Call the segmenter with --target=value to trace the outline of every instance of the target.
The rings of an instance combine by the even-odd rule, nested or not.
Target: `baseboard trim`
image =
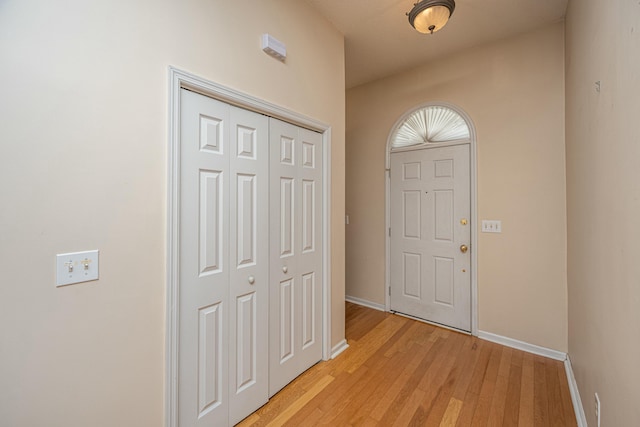
[[[345,296],[345,301],[366,307],[374,309],[380,311],[386,311],[385,308],[384,304],[380,304],[359,298],[350,296]]]
[[[566,353],[528,343],[514,339],[483,331],[479,331],[478,336],[479,338],[496,343],[527,352],[542,356],[561,361],[565,361],[567,357]]]
[[[569,356],[568,355],[564,362],[565,369],[575,414],[578,427],[588,427],[585,414],[584,409],[574,374]]]
[[[330,358],[333,359],[335,358],[348,348],[349,346],[346,340],[347,339],[344,339],[341,341],[332,348]]]

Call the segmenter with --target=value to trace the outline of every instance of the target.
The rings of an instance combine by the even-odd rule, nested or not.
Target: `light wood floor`
[[[296,379],[272,398],[268,403],[238,425],[243,426],[311,426],[315,425],[348,426],[576,426],[575,419],[563,364],[555,361],[405,318],[347,303],[346,335],[350,348],[333,360],[319,363]]]

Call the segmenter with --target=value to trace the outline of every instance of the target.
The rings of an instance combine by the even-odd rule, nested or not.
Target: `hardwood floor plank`
[[[325,415],[324,412],[317,408],[315,408],[313,412],[304,420],[305,425],[319,425],[320,423],[320,419]]]
[[[405,352],[407,351],[407,346],[409,347],[414,343],[411,339],[412,332],[411,331],[413,325],[412,322],[406,322],[397,332],[378,349],[376,353],[382,353],[385,357],[390,358],[400,351]]]
[[[486,371],[489,366],[489,363],[491,359],[491,355],[496,345],[492,343],[487,341],[481,341],[481,355],[479,356],[479,360],[474,371],[471,381],[469,385],[469,392],[474,394],[479,395],[481,391],[484,378],[486,375]]]
[[[439,369],[438,375],[434,377],[431,385],[424,383],[424,376],[419,387],[427,388],[425,401],[422,406],[424,410],[428,415],[425,426],[438,426],[441,422],[442,418],[446,411],[458,380],[460,376],[461,370],[465,365],[465,361],[470,355],[469,351],[472,346],[472,342],[464,335],[455,333],[449,337],[451,345],[446,356],[445,362]]]
[[[560,398],[564,412],[564,418],[566,421],[566,425],[571,426],[577,426],[577,421],[575,416],[575,412],[573,407],[565,368],[563,363],[559,363],[557,366],[558,374],[560,381],[560,386],[561,396]]]
[[[346,307],[347,313],[346,317],[345,334],[351,340],[358,341],[365,335],[375,328],[378,324],[391,315],[392,314],[370,309],[365,307],[350,303],[346,303]]]
[[[504,408],[504,415],[502,425],[505,427],[518,426],[521,387],[522,373],[522,367],[523,353],[525,352],[515,350],[512,355],[511,364]]]
[[[426,342],[424,338],[425,335],[429,335],[433,332],[423,327],[425,326],[419,322],[408,322],[407,327],[409,328],[395,344],[387,349],[384,354],[388,357],[392,357],[395,353],[408,351],[414,343],[423,344]]]
[[[386,416],[392,418],[392,414],[402,409],[398,405],[397,399],[402,397],[401,393],[409,387],[415,389],[416,381],[416,372],[418,368],[424,369],[425,365],[429,363],[424,361],[430,359],[421,352],[417,351],[411,361],[393,383],[371,412],[370,417],[380,421]],[[429,351],[427,355],[431,354]]]
[[[411,350],[405,354],[399,353],[392,357],[390,369],[385,372],[380,376],[379,380],[367,398],[363,400],[360,407],[350,411],[354,414],[349,418],[350,423],[354,425],[359,425],[361,421],[369,418],[373,419],[370,415],[373,410],[378,407],[393,385],[402,376],[405,369],[412,370],[412,365],[417,364],[422,356],[419,352],[424,351],[422,347],[418,345],[414,345]]]
[[[534,425],[534,370],[533,355],[529,353],[524,353],[523,358],[521,385],[520,402],[519,409],[518,426],[529,427]]]
[[[372,418],[368,417],[360,424],[356,424],[360,427],[377,427],[378,425],[378,421]]]
[[[302,422],[313,413],[315,409],[319,409],[326,414],[327,410],[331,413],[333,404],[334,406],[344,394],[347,393],[351,386],[364,378],[369,369],[362,367],[354,373],[342,372],[329,384],[313,396],[313,398],[306,401],[304,407],[300,407],[295,414],[290,417],[289,425],[294,426],[301,425]]]
[[[416,426],[506,426],[576,426],[570,393],[562,363],[396,315],[382,312],[347,303],[346,328],[350,347],[335,359],[319,363],[290,383],[267,403],[240,423],[241,427],[283,426]]]
[[[470,386],[480,355],[481,341],[476,338],[472,338],[471,340],[468,340],[470,344],[467,350],[468,356],[466,359],[465,364],[462,368],[459,379],[453,392],[453,397],[458,400],[462,401]]]
[[[498,374],[488,419],[487,424],[493,426],[499,426],[503,424],[504,414],[509,380],[509,376],[511,368],[511,361],[513,350],[510,348],[505,348],[502,353]]]
[[[257,410],[254,414],[258,414],[259,418],[250,424],[241,423],[242,426],[251,425],[257,427],[264,426],[288,407],[305,393],[305,390],[298,386],[295,381],[270,399],[268,403]]]
[[[425,392],[421,409],[430,408],[434,398],[437,394],[444,379],[447,375],[448,371],[445,365],[454,352],[454,347],[458,347],[461,342],[453,338],[444,342],[437,341],[432,344],[432,348],[426,355],[412,376],[395,398],[394,405],[385,412],[384,417],[380,419],[380,425],[387,425],[397,417],[399,413],[403,410],[412,393],[416,393],[417,389]],[[427,377],[433,378],[430,387],[423,385]]]
[[[476,409],[479,396],[489,363],[492,348],[493,344],[486,341],[478,341],[479,351],[478,359],[474,366],[473,374],[466,393],[463,395],[454,393],[454,397],[464,402],[458,419],[457,426],[462,427],[470,426]]]
[[[407,323],[407,319],[396,316],[389,316],[379,323],[375,328],[360,339],[354,346],[354,351],[351,352],[351,357],[347,358],[343,358],[338,363],[346,372],[353,372],[358,368],[402,327]]]
[[[281,426],[294,415],[312,399],[324,389],[329,384],[335,379],[327,375],[322,379],[311,389],[294,402],[269,423],[268,422],[267,427],[276,426]]]
[[[471,425],[478,426],[483,426],[487,425],[491,403],[493,399],[493,395],[497,379],[500,362],[504,348],[498,345],[493,345],[492,351],[483,382],[474,414]]]
[[[456,426],[457,420],[463,404],[463,402],[457,399],[452,397],[450,400],[446,410],[439,425],[441,427],[452,427]]]
[[[544,360],[539,356],[534,356],[534,426],[550,426],[549,417],[549,410],[547,390],[546,372]]]
[[[416,390],[412,393],[411,393],[404,406],[400,412],[395,418],[392,425],[395,427],[403,427],[409,425],[412,419],[414,414],[424,399],[425,393],[420,390]]]
[[[320,408],[325,414],[320,421],[323,424],[334,425],[333,420],[341,414],[363,390],[365,386],[369,383],[367,379],[372,376],[372,372],[370,369],[366,368],[365,378],[357,378],[355,372],[352,376],[354,377],[350,388],[343,392],[334,392],[332,396],[321,403]],[[365,370],[365,367],[360,368]]]
[[[560,379],[558,375],[557,365],[561,362],[550,362],[545,363],[547,388],[549,415],[550,425],[567,425],[567,421],[565,418],[565,414],[563,409],[561,400]]]
[[[358,415],[358,410],[367,402],[375,403],[381,398],[391,382],[397,378],[403,368],[411,359],[412,354],[408,353],[397,353],[395,357],[388,358],[384,356],[385,363],[370,369],[372,374],[368,376],[366,380],[361,381],[361,386],[357,389],[352,390],[341,403],[338,407],[332,410],[335,414],[334,418],[329,420],[335,425],[357,424],[363,419],[368,417],[368,413],[362,413]]]

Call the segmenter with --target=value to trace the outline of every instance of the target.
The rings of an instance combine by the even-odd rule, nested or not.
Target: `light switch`
[[[482,232],[489,233],[501,233],[501,221],[499,220],[482,220]]]
[[[61,254],[56,255],[57,278],[56,283],[56,287],[96,280],[99,278],[99,250],[93,250],[91,251]]]

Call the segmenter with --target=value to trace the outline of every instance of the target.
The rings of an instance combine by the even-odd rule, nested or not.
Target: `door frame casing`
[[[439,106],[448,108],[454,111],[464,119],[469,129],[470,136],[468,140],[436,143],[429,147],[425,146],[406,147],[400,151],[432,149],[454,145],[470,144],[470,186],[471,226],[471,239],[470,243],[471,253],[471,305],[470,309],[471,331],[472,336],[478,336],[478,309],[477,305],[478,299],[477,274],[478,244],[477,246],[478,230],[477,197],[477,147],[475,127],[470,117],[461,108],[446,102],[428,102],[411,108],[399,117],[392,127],[387,138],[385,162],[385,283],[385,311],[390,311],[391,268],[390,263],[390,241],[389,230],[391,226],[390,198],[391,194],[390,179],[390,164],[391,148],[393,136],[399,125],[413,113],[422,108]]]
[[[330,241],[331,185],[330,172],[331,162],[331,126],[322,122],[236,90],[210,81],[174,67],[169,66],[168,142],[167,185],[166,289],[166,333],[165,356],[166,367],[165,378],[165,427],[178,427],[177,401],[178,397],[179,325],[179,304],[180,178],[180,97],[181,89],[187,89],[232,105],[282,120],[322,134],[322,155],[323,159],[322,180],[323,185],[322,200],[322,270],[323,274],[322,289],[322,356],[324,361],[331,358],[331,286]]]

